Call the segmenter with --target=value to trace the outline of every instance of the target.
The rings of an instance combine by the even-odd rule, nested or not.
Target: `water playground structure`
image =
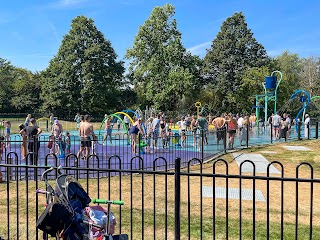
[[[280,84],[282,80],[282,73],[279,71],[273,71],[270,76],[266,76],[265,78],[265,82],[262,83],[264,90],[264,94],[256,95],[255,96],[255,106],[252,108],[255,108],[256,112],[257,121],[259,121],[260,117],[260,109],[264,109],[264,122],[267,123],[268,119],[268,102],[274,102],[273,111],[273,113],[276,113],[277,109],[277,92]],[[260,102],[261,100],[264,101],[264,105],[261,105]],[[278,76],[274,74],[278,74],[280,77],[278,80]]]

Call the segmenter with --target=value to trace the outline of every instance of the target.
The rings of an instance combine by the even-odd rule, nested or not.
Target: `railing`
[[[193,158],[197,158],[206,160],[223,153],[231,151],[229,141],[231,141],[230,134],[226,128],[216,131],[209,131],[198,133],[191,130],[186,133],[184,142],[178,132],[166,138],[159,137],[156,145],[153,144],[153,139],[140,137],[137,143],[137,154],[132,153],[130,142],[130,138],[127,134],[114,132],[112,140],[112,144],[108,141],[103,143],[103,133],[99,136],[98,141],[93,143],[90,154],[99,156],[100,167],[107,166],[107,160],[111,155],[116,155],[120,156],[124,165],[123,168],[129,168],[131,158],[139,156],[145,159],[153,159],[160,156],[167,159],[170,168],[174,168],[174,159],[177,157],[181,158],[183,164]],[[317,139],[319,135],[319,131],[318,122],[316,122],[308,128],[309,134],[305,138],[304,127],[300,122],[298,132],[292,127],[286,138],[276,138],[273,126],[258,126],[245,128],[245,131],[238,129],[234,137],[234,143],[231,148],[238,149],[251,146],[267,144],[276,142],[293,141],[307,138],[310,139]],[[10,137],[10,148],[5,148],[2,157],[7,163],[18,164],[35,164],[36,159],[42,159],[38,164],[43,165],[45,157],[51,152],[47,146],[49,139],[49,134],[42,134],[39,139],[40,145],[38,154],[31,153],[30,161],[26,162],[21,155],[20,152],[22,142],[20,136],[16,135]],[[70,151],[71,155],[65,151],[61,153],[56,153],[58,160],[58,165],[72,166],[76,166],[76,156],[80,146],[80,140],[76,134],[71,137],[71,146]],[[152,169],[152,164],[147,164],[153,161],[149,160],[145,165],[145,169]],[[54,158],[48,158],[48,164],[53,165]],[[9,152],[16,152],[18,157],[10,155],[7,159]],[[60,142],[54,142],[54,147]]]
[[[175,159],[173,172],[169,170],[170,165],[165,158],[160,157],[153,160],[153,166],[151,170],[143,170],[143,159],[138,158],[141,163],[137,169],[132,163],[129,169],[115,168],[65,167],[62,171],[78,178],[78,180],[92,198],[120,199],[126,202],[124,206],[113,207],[112,211],[117,219],[116,233],[128,233],[130,239],[320,239],[320,182],[319,175],[309,163],[301,163],[294,168],[285,169],[284,165],[279,162],[271,162],[263,174],[256,173],[256,164],[248,160],[243,161],[239,166],[232,162],[221,159],[206,163],[199,159],[190,159],[184,168],[179,157]],[[10,174],[4,174],[4,183],[0,184],[0,216],[1,220],[0,229],[0,236],[5,239],[41,239],[42,233],[36,230],[35,221],[44,209],[45,197],[36,195],[34,190],[46,187],[38,177],[48,166],[28,166],[0,164],[0,169],[6,173],[15,172],[21,172],[20,178],[10,179]],[[53,185],[58,174],[57,169],[49,176]],[[244,173],[244,165],[252,165],[252,173]],[[280,171],[278,175],[272,173],[271,167],[275,167]],[[115,157],[120,162],[121,158]]]

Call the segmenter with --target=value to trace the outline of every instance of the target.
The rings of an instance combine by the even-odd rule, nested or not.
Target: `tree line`
[[[168,112],[182,113],[188,110],[186,106],[192,106],[194,102],[199,101],[206,104],[210,111],[218,114],[222,112],[251,112],[255,95],[264,93],[262,83],[265,77],[275,70],[280,70],[283,74],[283,79],[278,92],[279,106],[287,101],[296,89],[304,89],[314,96],[320,94],[320,59],[315,57],[305,58],[300,58],[297,54],[286,51],[274,58],[268,56],[263,46],[254,38],[253,33],[245,21],[245,17],[242,12],[236,13],[223,22],[219,32],[213,41],[204,58],[192,54],[183,46],[182,35],[179,31],[176,19],[174,6],[167,4],[161,7],[155,7],[148,18],[138,30],[132,46],[127,51],[125,57],[129,64],[126,70],[122,60],[117,60],[118,57],[111,43],[95,25],[93,20],[84,16],[79,16],[73,19],[68,33],[64,36],[58,51],[50,61],[48,66],[44,71],[34,73],[26,69],[15,67],[7,60],[0,58],[0,112],[5,113],[30,112],[45,115],[52,113],[65,118],[73,116],[75,112],[85,112],[97,116],[123,109],[135,109],[139,106],[142,110],[147,106],[152,106],[157,109]]]

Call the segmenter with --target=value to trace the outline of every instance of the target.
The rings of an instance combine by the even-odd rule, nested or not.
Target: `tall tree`
[[[167,4],[162,7],[155,7],[150,16],[140,28],[135,38],[132,48],[127,50],[126,57],[131,60],[129,68],[130,78],[140,100],[145,103],[153,105],[158,108],[169,110],[175,109],[183,95],[187,93],[194,84],[198,80],[197,71],[195,71],[196,64],[201,60],[194,57],[186,51],[181,41],[181,33],[177,30],[177,21],[173,17],[175,13],[175,9],[171,4]]]
[[[8,61],[4,59],[0,58],[0,106],[1,112],[12,112],[10,99],[12,98],[13,90],[12,92],[12,87],[14,68],[9,61]]]
[[[27,113],[25,112],[34,113],[39,112],[39,107],[41,103],[39,98],[41,90],[41,84],[39,72],[34,74],[30,71],[25,69],[19,68],[15,68],[14,73],[14,78],[12,84],[12,91],[13,91],[12,95],[11,104],[18,112],[22,112]]]
[[[300,75],[301,81],[300,82],[304,89],[309,92],[311,96],[315,96],[320,95],[320,58],[312,57],[308,57],[310,58],[305,58],[301,59],[303,67]]]
[[[93,20],[83,16],[79,16],[72,20],[71,28],[68,34],[64,36],[62,43],[56,56],[50,62],[49,67],[43,72],[44,85],[41,97],[44,101],[43,105],[43,109],[48,112],[54,112],[58,114],[71,114],[77,111],[89,112],[93,114],[99,114],[104,113],[113,108],[117,105],[116,98],[121,83],[124,70],[123,63],[116,60],[117,56],[109,41],[105,39],[104,35],[95,26]]]
[[[269,64],[270,60],[264,48],[253,36],[253,34],[246,24],[244,15],[240,12],[230,17],[222,24],[221,29],[217,36],[213,41],[210,50],[209,48],[204,60],[205,62],[205,67],[203,72],[208,85],[212,88],[216,99],[215,106],[218,108],[229,111],[235,110],[240,87],[242,83],[242,75],[248,68],[265,66]],[[249,91],[247,95],[251,94]]]

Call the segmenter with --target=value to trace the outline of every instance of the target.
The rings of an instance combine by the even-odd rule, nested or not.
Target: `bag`
[[[82,208],[82,209],[88,206],[91,201],[91,199],[87,193],[81,186],[79,183],[75,182],[70,182],[68,186],[68,197],[69,201],[74,200],[78,200],[81,202]]]
[[[70,224],[71,222],[71,217],[69,212],[66,207],[62,204],[58,203],[50,203],[46,208],[42,214],[41,214],[36,223],[36,228],[41,230],[46,233],[49,234],[53,237],[55,237],[57,233],[58,233],[63,230],[66,224]]]

